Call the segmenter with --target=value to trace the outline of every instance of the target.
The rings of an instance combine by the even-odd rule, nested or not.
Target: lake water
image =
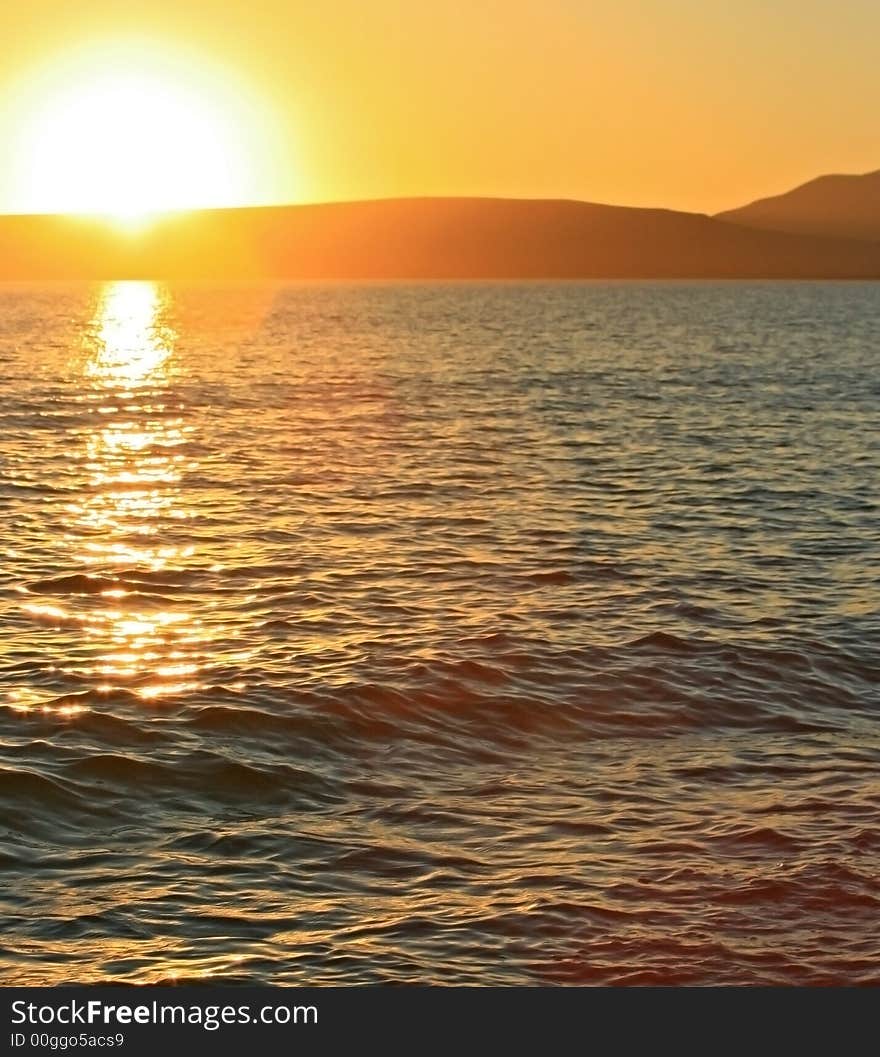
[[[880,983],[880,518],[880,284],[412,284],[192,287],[111,283],[0,287],[0,620],[0,748],[3,983],[195,981],[314,984]]]

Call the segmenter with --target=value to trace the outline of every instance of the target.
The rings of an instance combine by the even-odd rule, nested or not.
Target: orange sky
[[[19,142],[22,126],[34,122],[34,73],[97,41],[110,50],[117,39],[178,52],[203,78],[199,92],[228,79],[227,97],[217,93],[216,108],[227,114],[232,142],[255,159],[253,170],[230,190],[218,187],[211,205],[441,194],[554,197],[714,211],[786,189],[824,171],[864,171],[880,167],[876,115],[880,109],[880,80],[876,73],[876,43],[880,36],[880,6],[872,0],[736,0],[435,0],[222,0],[152,0],[128,12],[117,1],[35,0],[4,11],[0,74],[2,143]],[[0,212],[25,209],[20,166],[18,178],[0,166]],[[61,209],[49,182],[36,209]],[[238,113],[229,98],[247,99]]]

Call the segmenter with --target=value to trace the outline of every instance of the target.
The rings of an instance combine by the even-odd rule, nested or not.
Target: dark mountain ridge
[[[358,202],[193,211],[162,217],[139,233],[126,234],[99,220],[56,216],[0,216],[0,277],[9,279],[114,277],[334,279],[621,278],[641,279],[734,278],[880,278],[880,246],[864,241],[761,230],[701,214],[554,200],[454,198],[415,198]]]
[[[758,200],[742,207],[717,214],[718,219],[756,228],[811,236],[880,241],[880,170],[860,175],[837,174],[821,176],[782,194]]]

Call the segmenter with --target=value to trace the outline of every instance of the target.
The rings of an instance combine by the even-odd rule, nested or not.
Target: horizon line
[[[714,218],[766,199],[781,196],[820,180],[836,178],[858,178],[880,174],[880,168],[857,173],[837,172],[822,173],[802,181],[776,194],[762,195],[735,206],[713,212],[662,205],[635,205],[562,195],[504,194],[469,193],[464,194],[419,193],[356,198],[339,198],[247,203],[195,205],[149,208],[130,212],[94,209],[23,211],[17,210],[0,212],[0,218],[59,218],[103,221],[128,215],[156,220],[184,214],[247,210],[251,211],[329,206],[420,201],[455,201],[542,202],[562,204],[592,205],[625,210],[654,212],[661,211],[693,216]]]

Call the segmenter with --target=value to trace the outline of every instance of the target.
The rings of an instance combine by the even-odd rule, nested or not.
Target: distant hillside
[[[150,277],[407,278],[880,278],[880,245],[761,231],[696,214],[561,201],[447,198],[391,200],[315,205],[200,211],[167,217],[139,235],[121,235],[99,221],[59,217],[0,217],[0,278]]]
[[[756,228],[817,236],[872,240],[880,240],[880,170],[862,175],[827,175],[812,180],[784,194],[759,200],[743,207],[718,214],[717,218]]]

